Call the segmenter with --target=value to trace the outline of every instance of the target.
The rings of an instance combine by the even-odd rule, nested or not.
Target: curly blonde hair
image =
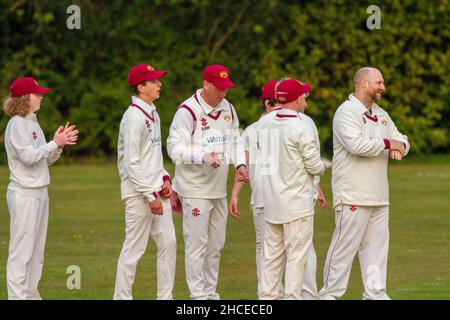
[[[22,96],[16,97],[7,96],[5,100],[4,99],[3,109],[6,114],[10,117],[17,115],[24,117],[29,113],[31,108],[30,103],[29,94],[27,94]]]

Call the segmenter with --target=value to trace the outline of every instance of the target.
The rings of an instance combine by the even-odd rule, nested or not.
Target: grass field
[[[44,270],[39,290],[44,299],[111,299],[113,295],[116,265],[124,236],[124,214],[120,196],[118,173],[114,165],[94,166],[71,165],[51,167],[50,204],[50,216]],[[391,166],[389,170],[391,197],[390,224],[390,245],[388,271],[388,292],[393,299],[450,299],[450,161],[428,162],[424,164],[410,163],[406,160],[399,164]],[[254,245],[255,236],[249,207],[249,188],[245,187],[240,202],[241,220],[228,219],[227,240],[222,255],[218,291],[224,299],[256,299],[256,275]],[[6,265],[9,237],[9,216],[7,211],[5,194],[8,181],[8,168],[3,165],[0,169],[0,190],[3,195],[0,204],[0,299],[6,299]],[[155,250],[152,241],[139,265],[134,290],[134,299],[156,299]],[[317,280],[320,288],[325,257],[334,227],[334,217],[329,207],[326,211],[316,211],[314,241],[318,259]],[[184,248],[180,216],[174,216],[178,242],[177,272],[174,293],[174,299],[188,299],[189,295],[184,274]],[[353,266],[349,287],[344,299],[360,299],[363,290],[357,258]],[[69,265],[78,265],[81,269],[81,290],[69,290],[66,286],[67,277],[66,270]],[[330,176],[329,172],[322,180],[322,187],[331,204]]]

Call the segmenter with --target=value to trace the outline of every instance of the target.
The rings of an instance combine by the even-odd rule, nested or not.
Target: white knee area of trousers
[[[18,299],[23,300],[28,299],[37,300],[41,299],[38,289],[38,284],[41,278],[44,259],[44,254],[48,223],[48,217],[49,201],[47,187],[32,189],[26,189],[10,184],[7,191],[7,200],[10,216],[10,238],[8,259],[7,266],[7,277],[8,299]]]
[[[306,266],[303,285],[301,293],[301,300],[319,300],[319,296],[317,286],[316,277],[317,263],[317,259],[313,243],[311,245],[307,253],[306,262]]]
[[[279,283],[284,273],[285,280],[284,293],[283,299],[300,299],[303,284],[307,258],[308,253],[312,244],[313,218],[310,216],[284,224],[277,224],[266,223],[264,262],[262,281],[262,289],[259,298],[263,300],[269,299],[273,300],[279,298]]]
[[[153,214],[146,199],[142,197],[132,197],[125,200],[125,217],[126,231],[125,238],[119,258],[117,266],[117,272],[114,297],[115,300],[132,300],[132,288],[135,278],[137,265],[147,247],[148,242],[150,235],[155,243],[157,250],[157,299],[172,299],[172,293],[175,275],[176,255],[176,240],[169,200],[162,199],[163,207],[163,215],[159,216]]]
[[[183,214],[183,231],[185,243],[185,265],[186,277],[190,293],[192,299],[216,299],[220,298],[216,291],[217,286],[220,261],[220,254],[225,242],[227,215],[228,217],[226,198],[218,199],[204,199],[182,198]]]
[[[328,252],[324,270],[324,285],[319,294],[322,299],[339,299],[346,291],[354,258],[358,252],[363,282],[365,289],[364,294],[364,298],[369,299],[375,299],[384,295],[386,288],[387,257],[388,251],[388,206],[375,207],[351,206],[344,205],[337,207],[336,214],[336,226]]]

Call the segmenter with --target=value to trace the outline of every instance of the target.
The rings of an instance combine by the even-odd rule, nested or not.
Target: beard
[[[371,89],[368,93],[367,95],[374,101],[379,101],[381,98],[382,92],[384,91],[373,89]]]

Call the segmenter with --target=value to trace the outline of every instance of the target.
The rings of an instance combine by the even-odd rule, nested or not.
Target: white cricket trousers
[[[226,234],[226,226],[228,214],[227,209],[227,198],[213,199],[204,199],[188,198],[182,197],[181,199],[183,210],[183,230],[185,245],[185,269],[187,282],[192,300],[219,300],[220,296],[216,291],[218,280],[219,269],[221,252],[224,246]]]
[[[172,293],[174,284],[176,261],[176,237],[172,218],[172,214],[170,200],[161,198],[163,206],[163,215],[154,215],[151,211],[148,200],[141,196],[124,199],[125,208],[126,232],[125,238],[118,262],[114,296],[115,300],[132,300],[132,288],[135,278],[137,265],[144,253],[148,244],[149,236],[151,236],[157,248],[157,300],[168,300],[173,299]]]
[[[386,286],[387,264],[389,241],[388,219],[389,215],[389,206],[372,207],[341,205],[335,209],[335,222],[336,226],[327,255],[323,277],[324,285],[319,294],[322,299],[340,299],[346,291],[354,258],[358,254],[364,288],[363,299],[377,300],[382,299],[389,299],[386,293]]]
[[[301,293],[303,286],[308,253],[312,245],[313,233],[313,214],[285,224],[274,224],[266,222],[264,245],[264,262],[262,280],[262,287],[259,299],[264,300],[273,300],[277,299],[279,292],[279,288],[280,274],[283,275],[283,262],[286,256],[286,264],[284,272],[285,283],[283,300],[297,300],[301,299]]]
[[[260,295],[261,291],[262,272],[264,261],[264,243],[265,225],[266,223],[264,217],[264,208],[257,208],[253,206],[250,208],[252,209],[256,240],[256,264],[258,284],[257,289],[258,296]],[[282,292],[284,290],[281,288]],[[280,280],[281,287],[282,285]]]
[[[266,223],[264,216],[264,208],[257,208],[252,206],[253,219],[256,238],[256,263],[258,283],[257,292],[259,297],[261,295],[262,281],[262,276],[264,261],[264,238]],[[316,276],[317,260],[314,246],[311,244],[307,254],[307,260],[303,286],[301,292],[301,299],[306,300],[317,300],[319,299],[317,287]],[[279,281],[277,285],[278,289],[278,298],[283,298],[284,294],[284,289],[282,280],[283,276],[283,272],[280,272]],[[285,257],[282,266],[282,270],[285,270],[286,261]]]
[[[10,216],[10,235],[9,252],[7,264],[7,279],[8,299],[13,300],[40,300],[41,297],[38,291],[38,284],[41,278],[44,260],[44,254],[48,223],[49,205],[48,191],[46,187],[30,189],[31,188],[22,188],[10,183],[7,189],[7,200]]]

